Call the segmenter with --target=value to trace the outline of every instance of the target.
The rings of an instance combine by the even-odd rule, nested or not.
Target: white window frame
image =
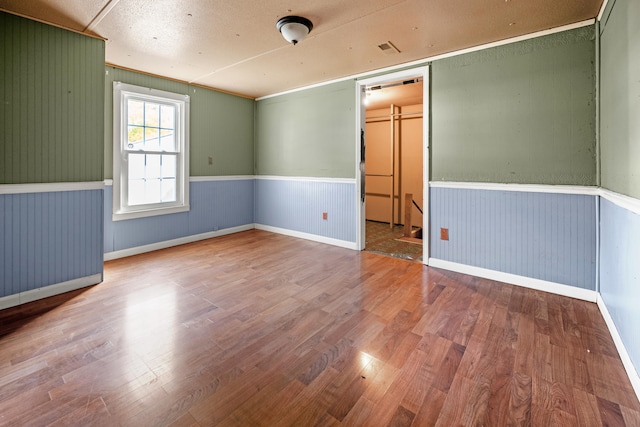
[[[189,211],[189,118],[190,96],[132,85],[114,81],[113,92],[113,195],[113,221],[147,217]],[[128,153],[141,153],[138,151],[128,150],[126,146],[128,139],[127,100],[132,99],[175,105],[177,114],[175,126],[177,152],[176,185],[176,202],[169,202],[128,206]],[[162,151],[154,154],[162,154]]]

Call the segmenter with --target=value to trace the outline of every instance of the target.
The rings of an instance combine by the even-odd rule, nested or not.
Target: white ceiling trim
[[[601,21],[603,15],[608,3],[608,0],[604,0],[601,7],[596,19],[598,20],[596,21]]]
[[[355,80],[381,73],[393,72],[403,68],[425,65],[429,62],[448,58],[492,48],[532,39],[591,25],[595,23],[595,19],[590,19],[550,29],[515,37],[460,50],[413,61],[392,66],[332,80],[272,94],[256,98],[256,101],[264,100],[270,98],[323,86],[348,80]],[[604,0],[605,4],[608,1]]]
[[[13,11],[0,7],[0,12],[8,13],[9,14],[47,25],[67,31],[85,36],[96,39],[106,41],[107,39],[101,36],[96,35],[88,33],[62,25],[58,24],[31,16],[20,13]]]
[[[103,8],[93,19],[84,29],[83,32],[89,31],[93,32],[97,26],[110,12],[119,2],[121,0],[110,0]]]
[[[259,54],[225,66],[213,71],[200,76],[188,82],[190,84],[194,84],[203,79],[220,72],[234,67],[253,60],[272,53],[285,48],[289,48],[289,45],[285,45]]]

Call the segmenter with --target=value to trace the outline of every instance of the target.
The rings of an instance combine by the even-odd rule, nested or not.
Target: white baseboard
[[[15,294],[11,295],[0,298],[0,310],[16,306],[21,304],[20,301],[20,294]]]
[[[516,285],[537,290],[548,292],[591,302],[596,302],[598,295],[597,291],[584,289],[572,286],[527,277],[518,275],[461,264],[434,258],[430,258],[428,265],[431,267],[440,268],[484,278]]]
[[[601,295],[599,293],[597,299],[597,304],[608,328],[618,352],[637,397],[640,401],[640,377],[633,364],[622,339],[619,334],[614,322]]]
[[[101,272],[90,276],[83,277],[60,283],[31,290],[8,296],[0,298],[0,309],[4,309],[60,294],[100,283],[103,280]]]
[[[321,236],[313,234],[307,233],[276,227],[259,224],[255,224],[256,229],[294,237],[341,247],[354,250],[358,250],[356,242],[352,242],[331,238]]]
[[[233,227],[216,231],[208,232],[160,242],[121,250],[109,252],[104,254],[104,261],[108,261],[153,251],[207,239],[235,233],[250,230],[255,228],[255,224],[248,224],[240,226]]]

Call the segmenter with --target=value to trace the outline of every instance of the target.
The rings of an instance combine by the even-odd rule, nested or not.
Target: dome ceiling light
[[[276,26],[278,30],[286,40],[294,45],[301,41],[311,32],[313,25],[311,21],[303,17],[295,16],[287,16],[277,20]]]

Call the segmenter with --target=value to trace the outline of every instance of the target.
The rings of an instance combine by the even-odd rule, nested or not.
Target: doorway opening
[[[428,133],[428,105],[427,101],[428,85],[428,67],[409,70],[365,80],[359,82],[359,106],[358,119],[360,138],[358,146],[360,203],[359,219],[360,225],[358,245],[361,249],[396,257],[426,263],[428,259]]]

